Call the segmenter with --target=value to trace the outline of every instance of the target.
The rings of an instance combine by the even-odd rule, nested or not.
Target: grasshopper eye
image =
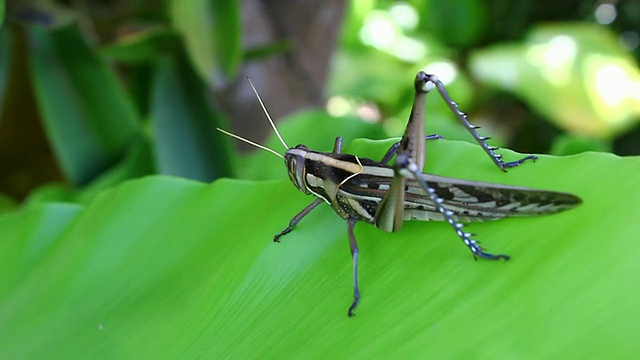
[[[288,152],[285,156],[285,163],[287,167],[288,175],[291,181],[297,189],[306,194],[310,193],[309,192],[304,181],[305,171],[304,167],[305,163],[305,158],[295,153]]]

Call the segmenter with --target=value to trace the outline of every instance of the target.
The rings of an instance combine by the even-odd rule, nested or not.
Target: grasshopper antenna
[[[256,147],[267,151],[272,153],[281,158],[284,159],[284,156],[280,154],[274,150],[267,147],[254,142],[242,137],[226,131],[222,129],[218,128],[215,128],[219,131],[227,135],[232,137],[249,144]]]
[[[261,98],[249,77],[247,75],[247,79],[260,104],[263,110],[263,111],[271,125],[276,134],[280,141],[288,151],[289,147],[283,139],[281,135],[276,127]]]

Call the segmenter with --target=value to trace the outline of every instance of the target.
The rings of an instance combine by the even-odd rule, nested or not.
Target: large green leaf
[[[131,181],[102,193],[85,207],[49,203],[0,216],[2,280],[0,284],[0,358],[252,358],[397,357],[546,358],[633,358],[640,349],[635,334],[640,317],[637,307],[640,291],[635,285],[640,249],[635,222],[639,216],[637,182],[640,160],[592,152],[559,159],[547,156],[506,173],[500,173],[477,147],[462,142],[440,141],[429,144],[428,171],[465,178],[567,191],[580,195],[585,203],[574,210],[547,217],[503,220],[467,226],[489,250],[512,255],[511,262],[475,261],[445,223],[407,222],[401,232],[388,235],[361,223],[355,230],[360,243],[362,301],[355,318],[345,316],[351,300],[351,261],[344,223],[326,205],[315,211],[278,245],[270,241],[297,211],[311,201],[285,181],[260,182],[220,180],[209,185],[170,177],[152,177]],[[361,140],[350,147],[351,152],[378,157],[391,144]],[[504,150],[507,160],[518,156]]]

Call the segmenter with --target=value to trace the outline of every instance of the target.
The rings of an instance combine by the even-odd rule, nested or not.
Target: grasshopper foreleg
[[[273,242],[280,242],[279,238],[291,232],[301,220],[320,204],[324,201],[319,198],[313,202],[292,218],[289,223],[288,227],[276,235],[274,237]],[[341,154],[342,142],[342,137],[336,137],[334,142],[333,153],[337,154]]]
[[[291,219],[287,228],[282,231],[274,236],[273,242],[280,242],[279,238],[287,234],[293,230],[298,223],[316,207],[324,201],[318,197],[309,205]]]

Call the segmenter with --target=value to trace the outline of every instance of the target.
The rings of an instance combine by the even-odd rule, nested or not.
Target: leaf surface
[[[325,204],[310,214],[278,245],[271,241],[295,213],[312,201],[284,181],[260,181],[218,180],[210,185],[161,175],[130,181],[100,194],[88,205],[43,204],[0,216],[0,233],[6,234],[0,248],[2,271],[0,306],[0,358],[155,358],[159,357],[254,358],[396,357],[400,356],[496,358],[515,357],[633,357],[639,349],[635,333],[640,317],[637,307],[640,291],[634,284],[640,269],[636,222],[640,195],[636,189],[640,159],[591,152],[563,158],[544,156],[535,164],[528,163],[505,174],[498,171],[477,146],[461,142],[439,141],[428,144],[427,171],[442,175],[570,192],[582,197],[584,204],[566,213],[536,218],[511,219],[468,225],[488,250],[513,256],[510,262],[475,261],[445,223],[407,222],[399,233],[387,234],[363,223],[355,227],[360,246],[360,275],[362,300],[354,319],[345,316],[352,297],[351,264],[345,223]],[[356,141],[348,150],[366,156],[379,157],[392,142]],[[519,155],[504,150],[507,161]]]

